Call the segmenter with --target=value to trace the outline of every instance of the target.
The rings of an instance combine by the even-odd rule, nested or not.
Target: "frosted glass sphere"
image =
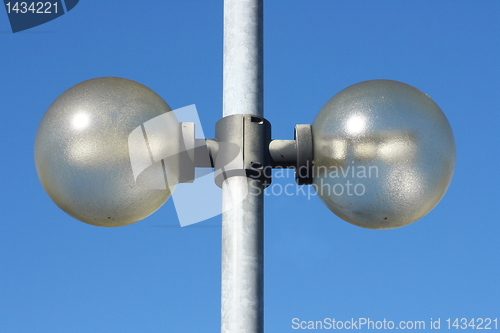
[[[314,167],[313,182],[321,198],[331,211],[341,218],[357,226],[374,229],[390,229],[407,225],[421,218],[434,208],[444,195],[451,181],[455,165],[455,144],[452,130],[444,114],[428,95],[409,85],[392,80],[371,80],[352,85],[338,93],[325,104],[316,117],[312,126],[314,149]]]
[[[38,175],[43,187],[50,197],[60,208],[73,217],[86,223],[98,226],[121,226],[131,224],[147,217],[159,208],[170,197],[176,177],[169,177],[169,184],[161,189],[151,189],[151,186],[139,186],[133,173],[129,151],[129,135],[136,129],[149,120],[165,113],[173,114],[168,104],[152,90],[137,82],[122,78],[104,77],[85,81],[70,88],[60,95],[48,108],[39,126],[35,143],[35,162]],[[179,125],[174,115],[171,126],[173,132]],[[175,176],[175,170],[170,170]]]

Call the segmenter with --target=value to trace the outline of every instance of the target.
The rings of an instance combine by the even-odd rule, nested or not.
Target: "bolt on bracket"
[[[295,125],[294,140],[271,140],[271,125],[266,119],[252,115],[243,115],[239,114],[221,118],[216,125],[216,139],[195,139],[194,128],[194,123],[180,123],[180,139],[181,143],[180,164],[180,183],[192,182],[195,176],[194,171],[195,167],[207,167],[215,169],[215,182],[220,188],[225,179],[235,176],[244,176],[261,181],[264,187],[270,186],[272,179],[272,168],[296,168],[295,176],[297,184],[301,185],[312,184],[313,146],[311,125]]]

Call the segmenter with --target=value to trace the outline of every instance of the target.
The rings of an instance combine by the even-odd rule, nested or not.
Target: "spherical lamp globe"
[[[35,144],[35,162],[38,175],[42,185],[52,200],[64,211],[73,217],[91,225],[111,227],[131,224],[147,217],[159,208],[169,197],[176,183],[177,167],[174,163],[162,163],[154,163],[149,158],[151,150],[156,145],[176,145],[178,123],[169,106],[163,99],[150,89],[143,85],[128,79],[112,77],[103,77],[85,81],[70,88],[60,95],[50,106],[43,117],[37,132]],[[161,179],[164,183],[157,186],[141,186],[138,181],[140,177],[134,174],[134,162],[131,158],[131,151],[140,151],[148,157],[144,167],[155,164],[160,165]],[[146,133],[142,136],[145,122],[165,114],[171,115],[164,127],[170,140],[159,139],[147,140]],[[139,139],[130,141],[131,132],[140,134]]]
[[[389,229],[404,226],[421,218],[436,206],[445,193],[451,181],[455,165],[455,141],[449,122],[439,107],[428,95],[409,85],[391,80],[371,80],[352,85],[338,93],[325,104],[315,119],[312,126],[314,149],[314,169],[313,182],[322,200],[330,210],[343,219],[357,226],[374,229]]]

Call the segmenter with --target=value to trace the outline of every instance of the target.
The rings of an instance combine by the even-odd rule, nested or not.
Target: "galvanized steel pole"
[[[223,212],[222,217],[222,288],[221,311],[221,333],[263,333],[263,187],[261,181],[241,176],[234,176],[225,180],[222,185]],[[263,0],[224,0],[224,46],[223,79],[223,117],[239,114],[253,115],[263,117]]]

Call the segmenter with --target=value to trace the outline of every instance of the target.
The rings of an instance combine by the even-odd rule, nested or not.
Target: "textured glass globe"
[[[331,211],[343,219],[357,226],[374,229],[389,229],[407,225],[421,218],[436,206],[449,186],[455,168],[455,143],[450,125],[442,111],[430,97],[412,86],[400,82],[388,80],[370,80],[353,85],[341,91],[328,101],[319,112],[312,125],[314,149],[314,167],[313,182],[321,198]]]
[[[177,171],[175,165],[169,165],[168,186],[141,186],[136,181],[133,171],[129,150],[147,149],[146,145],[137,148],[129,145],[129,137],[132,132],[149,120],[163,114],[173,115],[169,106],[163,99],[150,89],[141,84],[127,79],[111,77],[104,77],[85,81],[72,87],[59,96],[48,108],[39,126],[35,143],[35,161],[37,173],[44,188],[50,197],[60,208],[73,217],[89,224],[100,226],[122,226],[136,222],[148,216],[158,209],[169,197],[175,185]],[[171,116],[169,122],[172,132],[176,131],[178,124],[175,116]],[[148,146],[152,149],[161,143],[150,141]],[[173,133],[174,140],[178,133]]]

